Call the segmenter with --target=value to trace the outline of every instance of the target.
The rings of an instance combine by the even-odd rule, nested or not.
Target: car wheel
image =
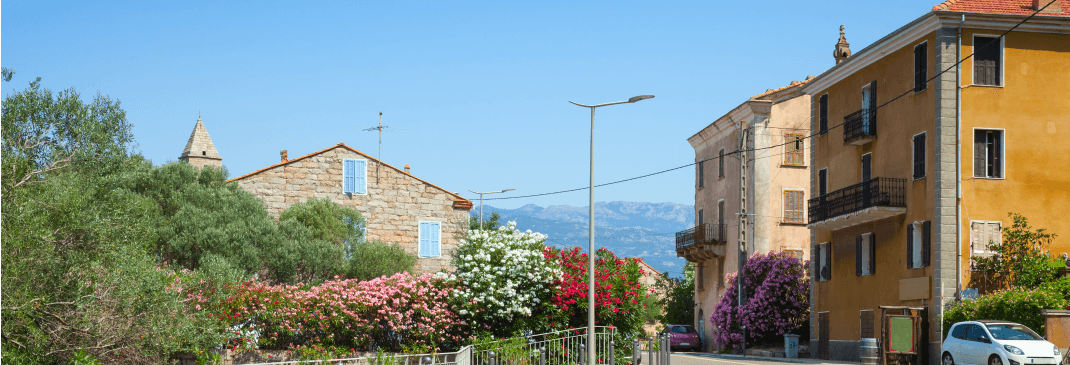
[[[946,352],[943,354],[942,361],[942,365],[954,365],[955,363],[951,354]]]
[[[991,355],[988,364],[991,365],[1003,365],[1001,358],[997,355]]]

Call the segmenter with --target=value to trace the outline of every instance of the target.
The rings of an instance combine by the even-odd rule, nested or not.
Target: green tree
[[[694,292],[695,288],[694,273],[694,262],[687,262],[683,269],[684,278],[670,278],[666,277],[658,282],[658,290],[667,293],[659,300],[659,304],[663,309],[663,315],[658,319],[665,324],[692,324],[694,321]]]
[[[157,234],[154,222],[160,218],[155,201],[123,188],[118,175],[138,164],[127,152],[132,140],[131,127],[118,103],[98,94],[90,104],[83,103],[73,88],[56,94],[42,87],[38,78],[26,90],[4,97],[2,119],[3,176],[0,180],[3,224],[0,230],[3,251],[2,310],[2,358],[5,363],[66,363],[75,358],[99,360],[104,363],[132,363],[163,362],[175,351],[209,348],[218,345],[223,338],[213,320],[187,306],[185,295],[176,287],[184,274],[158,268],[154,251]]]
[[[482,229],[480,226],[480,220],[478,216],[470,216],[469,225],[469,230],[494,230],[501,226],[499,219],[501,218],[498,212],[493,212],[490,216],[488,220],[484,220],[482,224]]]
[[[1056,268],[1050,264],[1053,260],[1047,248],[1058,235],[1047,232],[1045,228],[1034,229],[1029,225],[1026,217],[1014,212],[1008,214],[1013,220],[1013,226],[1002,231],[1003,242],[999,244],[994,244],[990,241],[988,248],[995,253],[992,257],[976,257],[972,258],[976,271],[987,272],[1000,288],[1032,288],[1055,279]]]
[[[395,243],[388,243],[377,241],[366,242],[362,241],[354,244],[346,273],[347,277],[364,281],[384,276],[389,276],[401,272],[411,272],[418,258],[414,255],[406,252],[404,248]]]

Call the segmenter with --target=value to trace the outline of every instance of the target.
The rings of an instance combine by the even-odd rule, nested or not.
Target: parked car
[[[1002,321],[980,320],[960,322],[954,324],[942,346],[942,365],[1013,365],[1058,364],[1061,359],[1060,350],[1052,343],[1046,340],[1027,327],[1017,323]]]
[[[702,349],[702,341],[697,331],[690,325],[668,325],[663,331],[663,333],[668,333],[670,340],[670,349],[682,348],[692,351],[697,351]]]

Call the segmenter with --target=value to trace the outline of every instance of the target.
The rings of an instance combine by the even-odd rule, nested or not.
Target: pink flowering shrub
[[[229,345],[233,347],[252,349],[296,349],[312,347],[329,347],[398,350],[417,347],[434,349],[451,348],[470,338],[465,331],[467,326],[454,309],[449,296],[457,281],[449,274],[425,274],[416,276],[404,272],[367,281],[332,279],[316,286],[288,285],[269,285],[262,282],[250,281],[243,283],[232,296],[219,305],[214,315],[232,326],[233,338]]]
[[[747,329],[747,345],[754,345],[777,339],[781,335],[798,330],[809,317],[809,280],[807,274],[808,261],[804,262],[787,254],[771,252],[767,254],[751,256],[744,267],[743,282],[747,296],[742,307],[738,305],[738,278],[736,272],[725,276],[729,285],[710,319],[711,322],[718,330],[714,339],[719,345],[739,348],[743,340],[740,326],[745,325]]]

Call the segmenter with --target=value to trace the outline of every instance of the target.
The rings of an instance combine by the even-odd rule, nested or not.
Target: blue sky
[[[378,135],[361,130],[376,125],[379,111],[391,131],[383,134],[382,160],[399,167],[410,163],[414,175],[471,198],[470,190],[518,189],[512,195],[534,194],[583,187],[588,184],[589,110],[568,104],[569,100],[591,104],[623,100],[639,94],[654,94],[656,99],[599,109],[595,121],[595,183],[618,180],[691,163],[695,155],[685,139],[752,95],[821,73],[834,64],[832,53],[840,24],[846,24],[848,40],[856,51],[923,14],[940,1],[907,1],[565,2],[358,1],[332,3],[248,1],[200,2],[96,2],[5,1],[2,10],[2,65],[17,71],[13,81],[3,84],[5,94],[22,89],[38,75],[51,90],[74,87],[87,99],[98,91],[120,101],[133,125],[139,151],[159,165],[178,158],[200,113],[232,177],[278,162],[282,148],[293,158],[342,142],[375,155]],[[653,177],[596,189],[596,200],[693,203],[693,169],[687,168]],[[490,201],[486,204],[512,209],[526,204],[586,206],[586,191],[532,198]]]

